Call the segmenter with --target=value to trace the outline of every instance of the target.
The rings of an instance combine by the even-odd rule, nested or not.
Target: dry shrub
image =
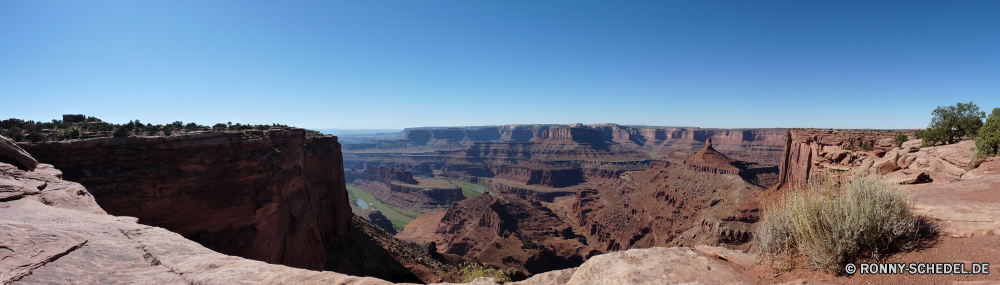
[[[780,201],[765,207],[765,213],[754,238],[763,260],[769,260],[781,269],[790,268],[789,257],[795,252],[801,253],[812,267],[834,273],[840,272],[847,263],[857,262],[861,257],[877,260],[884,255],[895,251],[912,249],[919,243],[920,223],[913,213],[905,194],[894,185],[872,176],[855,176],[843,183],[835,178],[816,179],[817,183],[812,183],[803,189],[789,193]]]
[[[460,274],[462,277],[464,283],[469,283],[480,277],[490,277],[495,279],[500,282],[511,282],[510,275],[513,273],[512,270],[506,270],[498,269],[475,263],[462,263],[460,266]]]

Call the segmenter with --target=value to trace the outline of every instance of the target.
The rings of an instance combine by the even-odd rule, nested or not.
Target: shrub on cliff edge
[[[490,267],[476,263],[462,263],[460,266],[460,272],[464,283],[469,283],[480,277],[491,277],[501,282],[511,282],[511,278],[509,276],[511,270],[503,270]]]
[[[1000,108],[995,108],[989,116],[979,131],[979,137],[975,138],[976,146],[979,151],[979,157],[989,157],[997,154],[1000,143]]]
[[[764,258],[780,259],[791,255],[793,251],[801,253],[812,267],[834,273],[841,272],[845,265],[867,257],[877,260],[892,251],[913,249],[917,244],[919,236],[919,221],[913,214],[905,193],[901,192],[896,186],[871,176],[854,176],[848,182],[833,186],[814,183],[804,189],[790,193],[781,201],[766,208],[759,227],[755,234],[757,249]]]
[[[127,130],[126,126],[121,126],[123,127],[116,128],[113,133],[113,137],[126,137],[129,135],[128,128]]]

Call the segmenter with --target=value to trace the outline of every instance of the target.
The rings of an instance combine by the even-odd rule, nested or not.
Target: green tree
[[[896,145],[896,147],[901,147],[901,145],[907,141],[908,141],[908,137],[906,134],[900,133],[899,133],[894,140],[894,145]]]
[[[170,136],[172,135],[173,127],[172,125],[168,125],[163,128],[163,132],[164,136]]]
[[[115,137],[127,137],[129,134],[129,132],[127,128],[127,124],[126,126],[120,127],[114,130],[113,135]]]
[[[982,126],[979,131],[979,135],[975,140],[977,148],[981,157],[988,157],[996,155],[1000,146],[1000,108],[995,108]]]
[[[222,131],[226,130],[227,126],[226,124],[218,123],[212,126],[213,130],[218,131]]]
[[[190,131],[195,131],[198,127],[198,125],[197,124],[192,122],[185,125],[185,130]]]
[[[32,142],[40,142],[44,140],[45,140],[45,136],[40,133],[39,131],[35,130],[36,131],[31,132],[27,137],[28,140]]]
[[[80,136],[80,132],[77,128],[73,128],[69,133],[69,137],[72,139],[74,139]]]
[[[935,145],[939,143],[949,144],[957,142],[963,136],[975,137],[983,124],[982,119],[985,118],[985,112],[979,111],[979,107],[971,102],[967,104],[958,102],[955,106],[939,107],[932,112],[933,116],[932,121],[926,130],[921,133],[921,137],[924,141],[925,146]]]

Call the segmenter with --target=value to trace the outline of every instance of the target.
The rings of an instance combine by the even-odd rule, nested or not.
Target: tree
[[[218,131],[224,131],[227,127],[227,125],[226,124],[218,123],[212,126],[213,130]]]
[[[901,147],[901,145],[907,141],[908,141],[908,137],[906,134],[900,133],[899,133],[894,140],[894,145],[896,145],[896,147]]]
[[[27,137],[28,140],[32,142],[40,142],[46,139],[45,138],[39,131],[35,130],[30,133],[29,134]]]
[[[172,129],[173,129],[172,125],[167,125],[167,126],[163,128],[163,132],[164,136],[171,136],[172,134]]]
[[[985,112],[980,112],[978,106],[971,102],[967,104],[959,103],[953,106],[939,107],[932,112],[933,116],[932,121],[926,130],[922,132],[920,136],[924,141],[924,145],[931,146],[940,143],[949,144],[957,142],[963,136],[975,137],[983,124],[982,119],[985,118]]]
[[[198,125],[197,124],[192,122],[185,125],[185,129],[188,131],[193,131],[197,129],[198,127]]]
[[[977,148],[981,157],[988,157],[996,155],[1000,146],[1000,108],[995,108],[982,126],[979,131],[979,136],[975,139]]]
[[[114,130],[113,135],[113,137],[126,137],[129,135],[128,131],[127,126],[122,126],[124,127],[120,127]]]
[[[80,132],[77,128],[73,128],[69,133],[69,137],[72,139],[74,139],[80,136]]]

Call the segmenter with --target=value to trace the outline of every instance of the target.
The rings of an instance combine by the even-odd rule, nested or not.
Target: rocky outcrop
[[[370,224],[379,228],[391,235],[395,235],[397,232],[393,226],[392,223],[381,211],[373,209],[362,209],[358,207],[352,206],[352,212],[356,215],[366,220]]]
[[[270,130],[257,136],[239,132],[222,132],[163,137],[105,138],[21,145],[41,162],[50,163],[63,170],[67,180],[78,182],[93,194],[98,204],[111,214],[137,217],[140,223],[166,228],[222,253],[301,268],[320,270],[329,267],[322,240],[347,234],[351,214],[344,182],[340,149],[336,137],[308,137],[302,129]]]
[[[23,170],[27,170],[29,171],[34,170],[38,163],[35,159],[21,148],[16,145],[13,141],[6,137],[0,136],[0,163],[7,163],[15,166]]]
[[[893,131],[822,130],[812,129],[792,129],[787,131],[785,147],[781,164],[778,185],[782,187],[794,187],[806,185],[812,177],[818,173],[828,170],[838,172],[847,172],[860,167],[866,170],[881,161],[875,168],[879,174],[884,174],[898,169],[894,161],[890,164],[888,159],[882,161],[878,159],[893,149],[892,141],[901,132]],[[913,135],[911,130],[902,133]]]
[[[729,158],[715,150],[712,146],[711,140],[710,138],[706,140],[705,147],[693,155],[685,159],[684,163],[694,169],[701,171],[722,174],[730,174],[737,175],[741,174],[741,170],[736,161]]]
[[[588,245],[585,237],[574,233],[572,227],[561,220],[551,211],[536,202],[529,202],[515,195],[495,194],[491,192],[455,203],[441,219],[437,232],[441,237],[436,243],[439,252],[455,255],[493,266],[515,269],[523,273],[533,274],[579,266],[589,257],[599,252]]]
[[[538,202],[542,201],[547,202],[551,202],[557,197],[571,195],[577,190],[566,188],[559,188],[539,187],[523,185],[516,185],[517,183],[496,179],[488,178],[481,178],[471,177],[464,181],[482,184],[497,192],[505,194],[511,194],[519,196],[530,201]]]
[[[748,248],[753,225],[758,219],[743,213],[757,211],[756,207],[741,209],[742,204],[761,191],[757,187],[735,175],[696,170],[679,161],[672,159],[665,159],[655,163],[648,170],[624,173],[620,179],[611,180],[577,192],[572,213],[580,228],[603,250],[610,251],[661,246],[692,246],[698,244],[726,244],[733,247]]]
[[[492,169],[492,173],[496,173],[495,178],[513,181],[527,185],[540,185],[548,187],[564,187],[582,183],[584,179],[581,169],[576,168],[534,163],[532,164],[506,165],[497,166]]]

